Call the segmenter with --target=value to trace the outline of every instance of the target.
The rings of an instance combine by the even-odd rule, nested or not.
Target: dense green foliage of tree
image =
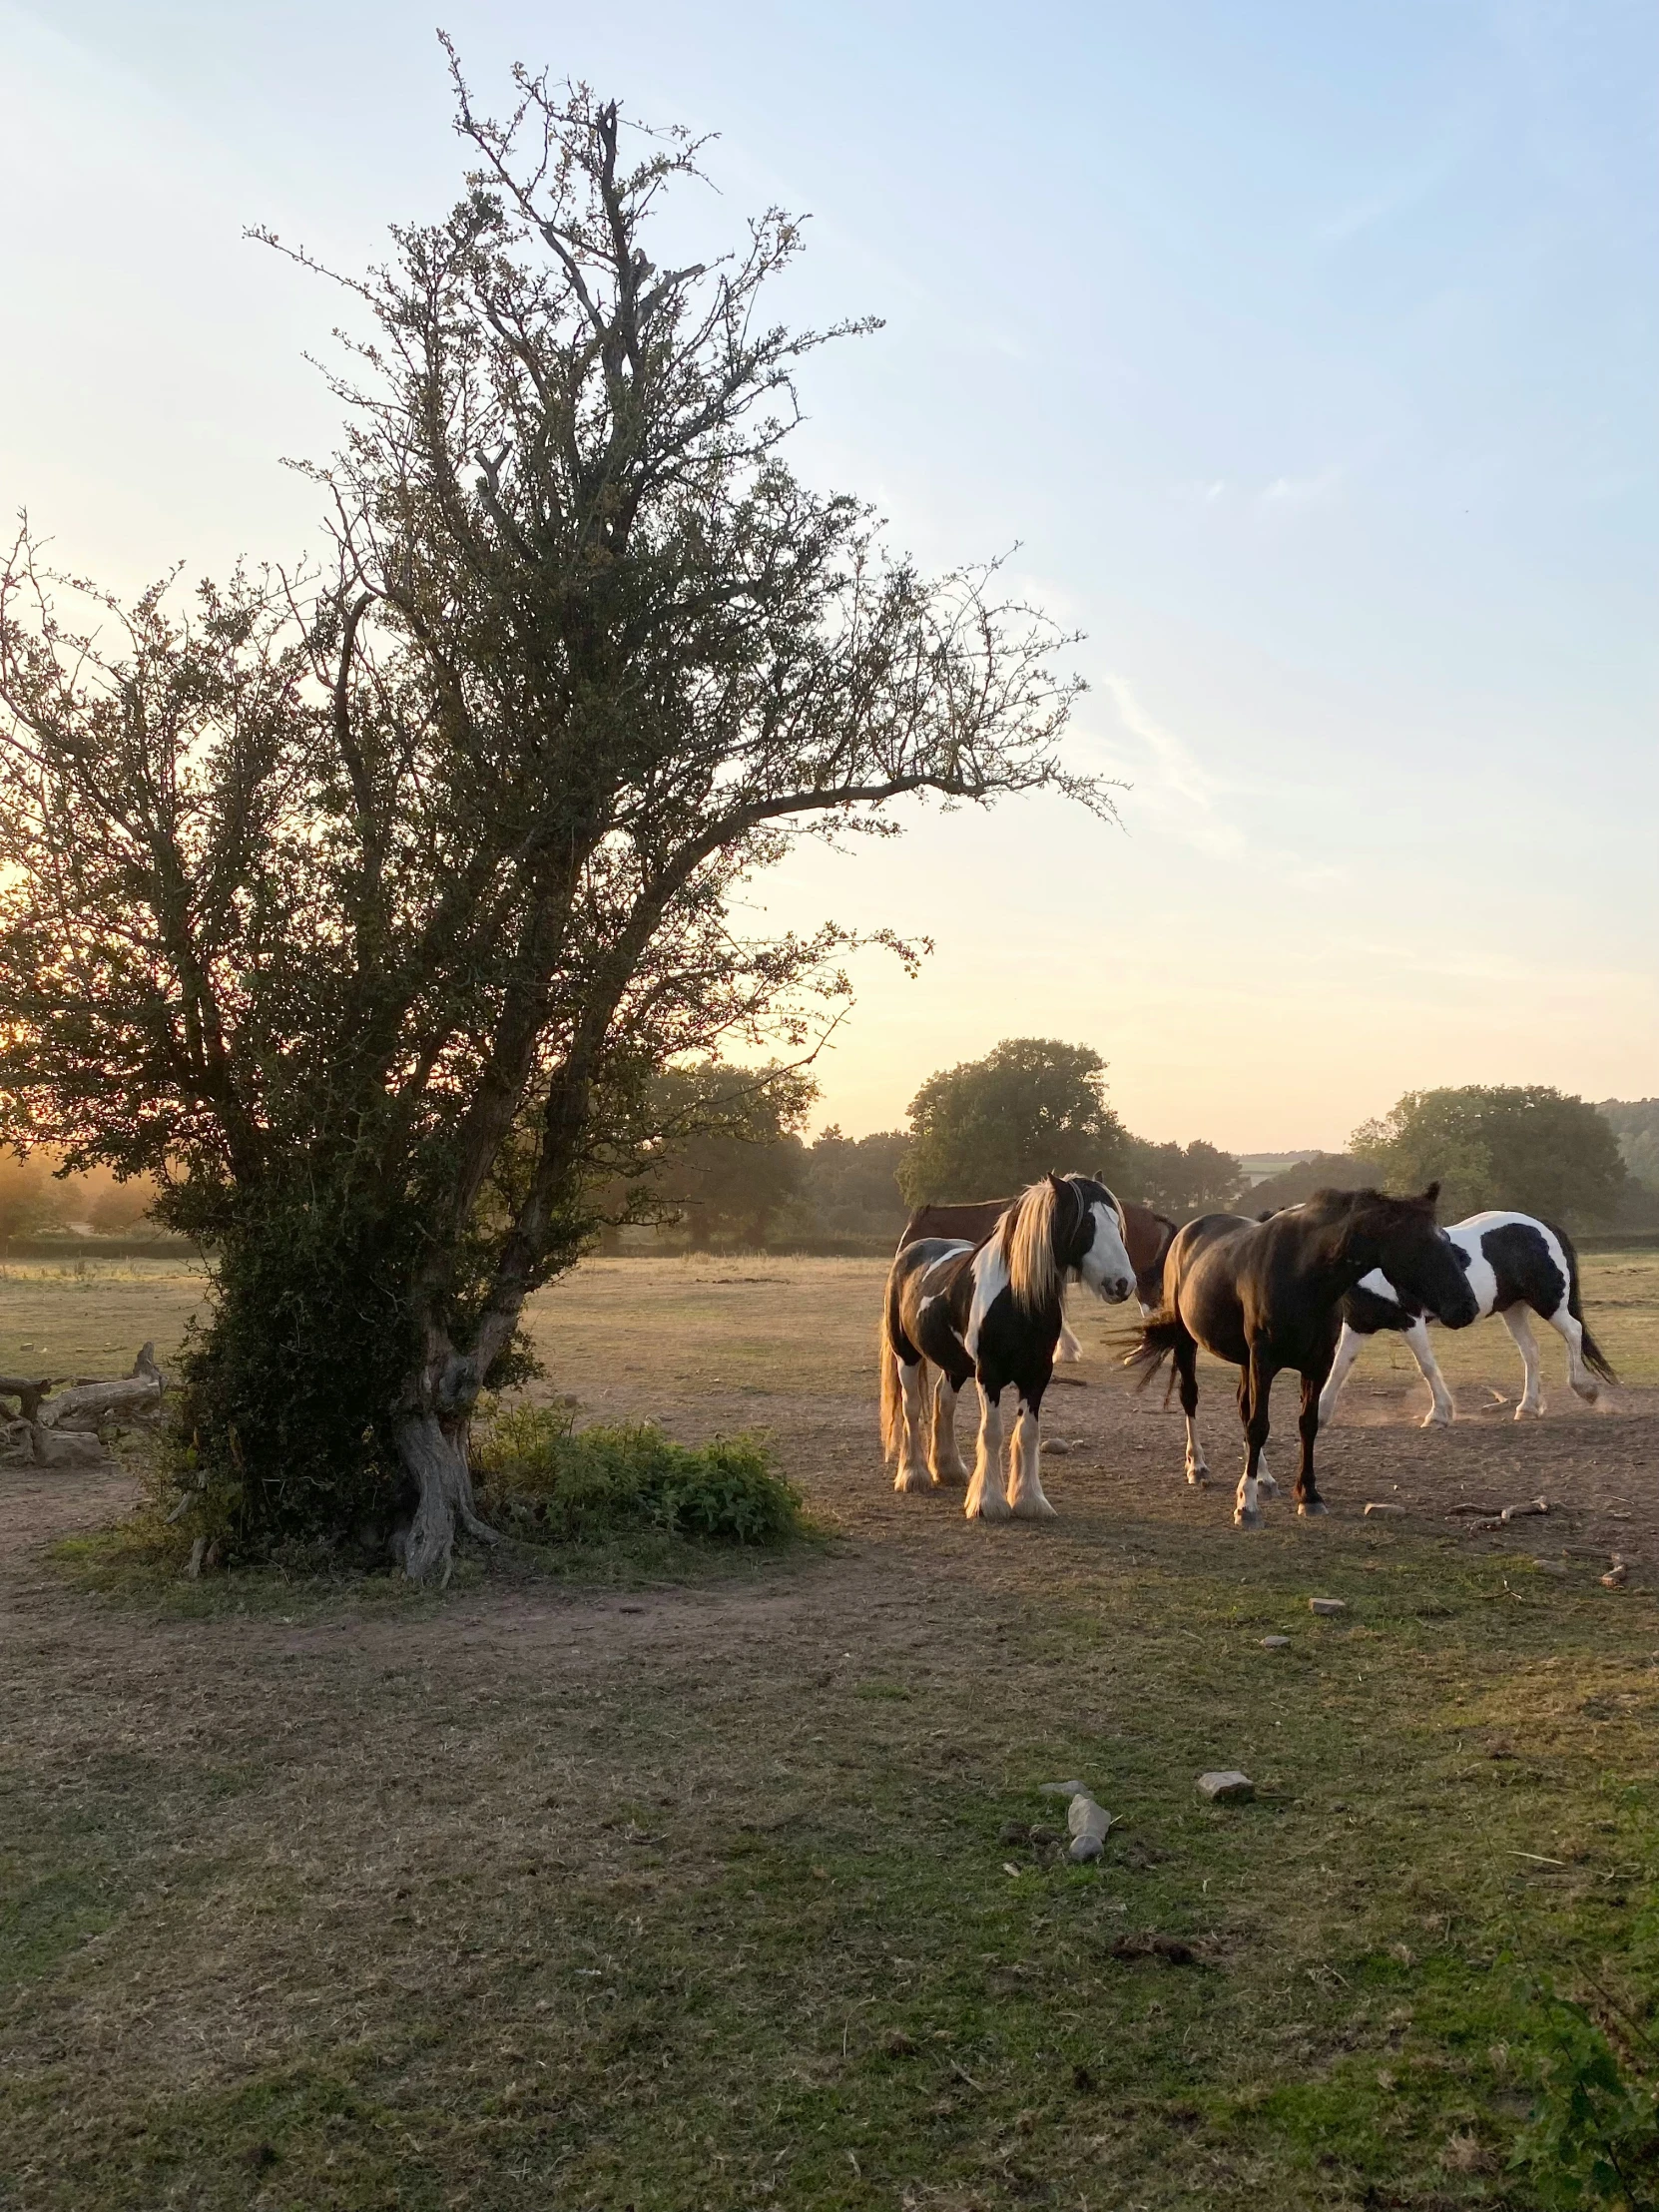
[[[1184,1146],[1174,1142],[1159,1143],[1133,1136],[1119,1174],[1122,1196],[1136,1199],[1180,1221],[1201,1213],[1231,1210],[1238,1202],[1245,1183],[1239,1159],[1201,1139]]]
[[[1613,1130],[1628,1172],[1651,1190],[1659,1191],[1659,1099],[1652,1098],[1636,1101],[1603,1101],[1596,1108]]]
[[[985,1058],[939,1072],[920,1088],[909,1109],[913,1138],[898,1167],[899,1186],[910,1202],[951,1202],[1010,1194],[1046,1172],[1096,1174],[1129,1196],[1181,1218],[1231,1204],[1245,1180],[1238,1160],[1202,1140],[1186,1145],[1141,1139],[1127,1131],[1106,1097],[1106,1062],[1094,1048],[1051,1039],[1014,1038],[1002,1041]]]
[[[632,1215],[653,1215],[686,1229],[695,1247],[723,1238],[760,1248],[791,1225],[804,1223],[809,1154],[800,1133],[819,1092],[815,1079],[801,1071],[785,1068],[744,1069],[716,1063],[662,1070],[653,1081],[651,1119],[659,1132],[650,1169],[635,1185]]]
[[[47,1161],[37,1153],[23,1158],[9,1148],[0,1149],[0,1243],[57,1227],[64,1218],[64,1195],[62,1186],[53,1180]]]
[[[1129,1137],[1105,1096],[1105,1060],[1092,1048],[1052,1039],[1015,1038],[1002,1041],[982,1059],[938,1072],[922,1085],[908,1107],[913,1141],[898,1170],[901,1190],[910,1203],[968,1201],[1011,1193],[1046,1173],[1094,1173],[1110,1179],[1128,1158]]]
[[[1103,788],[1066,770],[1056,749],[1075,687],[1052,667],[1057,633],[977,569],[930,580],[879,549],[867,509],[802,483],[785,464],[801,360],[829,334],[782,327],[768,289],[801,251],[802,225],[773,210],[699,261],[663,269],[650,251],[662,202],[698,177],[695,144],[633,129],[584,91],[521,76],[505,122],[480,117],[456,72],[457,126],[473,168],[447,217],[393,231],[387,265],[340,283],[342,445],[314,475],[334,542],[329,574],[241,573],[186,600],[164,583],[130,606],[50,573],[26,531],[0,570],[0,1138],[57,1143],[74,1163],[168,1178],[160,1213],[213,1251],[216,1300],[185,1379],[198,1510],[245,1556],[409,1510],[400,1552],[411,1575],[447,1569],[458,1524],[485,1539],[466,1470],[469,1418],[482,1387],[513,1376],[525,1297],[575,1262],[597,1227],[595,1191],[651,1162],[653,1076],[737,1042],[804,1042],[843,990],[843,929],[766,938],[748,920],[741,887],[807,837],[890,831],[890,802],[929,794],[974,804],[1045,787],[1109,812]]]
[[[1377,1164],[1380,1180],[1395,1191],[1418,1189],[1434,1178],[1442,1182],[1441,1220],[1451,1221],[1490,1207],[1528,1212],[1573,1230],[1599,1227],[1614,1219],[1627,1175],[1614,1132],[1605,1117],[1582,1099],[1545,1086],[1468,1086],[1408,1093],[1386,1115],[1354,1131],[1351,1152]]]
[[[814,1141],[807,1154],[807,1195],[817,1229],[831,1235],[896,1238],[909,1210],[898,1185],[898,1170],[912,1143],[907,1131],[880,1131],[856,1140],[844,1137],[837,1125],[829,1126]]]

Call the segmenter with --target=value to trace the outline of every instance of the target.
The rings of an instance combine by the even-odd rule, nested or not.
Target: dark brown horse
[[[1136,1279],[1136,1296],[1146,1312],[1155,1308],[1161,1298],[1164,1260],[1177,1233],[1177,1224],[1136,1201],[1120,1201],[1124,1227],[1123,1241]],[[913,1210],[900,1237],[897,1250],[923,1238],[946,1238],[978,1245],[990,1236],[1001,1216],[1016,1202],[1008,1199],[949,1205],[922,1205]]]
[[[1173,1355],[1189,1436],[1189,1481],[1205,1475],[1201,1447],[1195,1464],[1198,1349],[1202,1348],[1241,1369],[1238,1399],[1249,1448],[1234,1518],[1239,1527],[1259,1527],[1258,1485],[1273,1380],[1285,1368],[1301,1375],[1301,1463],[1295,1493],[1299,1514],[1324,1514],[1313,1469],[1320,1394],[1331,1372],[1347,1297],[1364,1276],[1379,1268],[1420,1308],[1449,1328],[1465,1327],[1477,1317],[1478,1305],[1456,1253],[1435,1220],[1437,1183],[1416,1198],[1394,1198],[1374,1190],[1317,1192],[1310,1201],[1259,1221],[1218,1213],[1188,1223],[1176,1236],[1165,1263],[1163,1304],[1143,1326],[1141,1343],[1128,1362],[1151,1374]]]

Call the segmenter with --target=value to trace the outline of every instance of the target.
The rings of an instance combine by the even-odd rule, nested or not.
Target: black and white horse
[[[976,1460],[963,1507],[968,1518],[1054,1517],[1040,1480],[1039,1414],[1062,1327],[1062,1296],[1067,1280],[1080,1280],[1107,1303],[1122,1303],[1134,1288],[1134,1270],[1125,1248],[1123,1209],[1107,1186],[1084,1176],[1048,1176],[1012,1202],[983,1243],[926,1237],[901,1247],[889,1271],[879,1335],[881,1427],[884,1455],[896,1465],[894,1488],[906,1492],[964,1480],[953,1429],[957,1397],[971,1376],[978,1383],[982,1406]],[[1000,1394],[1011,1385],[1017,1396],[1006,1488],[1003,1481]]]
[[[1163,1306],[1143,1327],[1141,1342],[1128,1363],[1151,1373],[1172,1356],[1188,1426],[1189,1481],[1208,1475],[1197,1439],[1197,1355],[1200,1347],[1241,1369],[1237,1400],[1247,1439],[1246,1466],[1238,1488],[1234,1523],[1246,1528],[1260,1527],[1259,1488],[1272,1496],[1277,1486],[1262,1480],[1261,1456],[1269,1433],[1269,1400],[1274,1377],[1287,1368],[1301,1376],[1301,1461],[1295,1494],[1299,1514],[1324,1514],[1314,1471],[1314,1445],[1320,1422],[1320,1394],[1333,1365],[1344,1301],[1362,1279],[1379,1268],[1448,1327],[1465,1327],[1477,1317],[1475,1299],[1459,1261],[1434,1219],[1438,1185],[1432,1185],[1418,1198],[1394,1198],[1374,1190],[1317,1192],[1309,1202],[1259,1221],[1227,1214],[1204,1216],[1181,1229],[1165,1262]]]
[[[1589,1403],[1597,1401],[1599,1382],[1616,1382],[1617,1377],[1583,1321],[1576,1253],[1568,1237],[1544,1221],[1518,1213],[1487,1210],[1449,1227],[1446,1234],[1463,1267],[1481,1318],[1499,1314],[1522,1357],[1526,1382],[1514,1417],[1542,1414],[1538,1352],[1528,1316],[1535,1314],[1560,1334],[1567,1348],[1571,1388]],[[1379,1270],[1363,1278],[1345,1303],[1343,1328],[1332,1370],[1320,1400],[1321,1421],[1330,1421],[1348,1376],[1366,1340],[1384,1330],[1402,1334],[1430,1390],[1432,1402],[1422,1426],[1450,1424],[1454,1405],[1430,1347],[1423,1308]]]

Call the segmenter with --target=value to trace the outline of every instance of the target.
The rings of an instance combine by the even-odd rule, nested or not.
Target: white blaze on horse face
[[[1134,1285],[1134,1272],[1123,1242],[1119,1216],[1101,1202],[1095,1202],[1090,1209],[1093,1219],[1093,1234],[1079,1264],[1079,1272],[1086,1286],[1104,1300],[1117,1304],[1128,1297]]]
[[[986,1313],[995,1300],[1009,1285],[1009,1273],[999,1234],[981,1248],[973,1262],[973,1293],[964,1341],[967,1354],[977,1362],[979,1339]]]

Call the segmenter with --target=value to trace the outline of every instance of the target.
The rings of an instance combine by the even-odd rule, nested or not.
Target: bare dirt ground
[[[1625,1805],[1654,1762],[1659,1390],[1635,1386],[1595,1413],[1576,1405],[1547,1350],[1548,1417],[1512,1421],[1519,1363],[1496,1325],[1446,1359],[1463,1416],[1451,1432],[1420,1433],[1421,1383],[1368,1354],[1321,1457],[1331,1519],[1298,1524],[1287,1497],[1251,1537],[1230,1527],[1237,1427],[1228,1375],[1206,1380],[1212,1489],[1184,1485],[1180,1419],[1111,1365],[1109,1323],[1086,1316],[1083,1385],[1056,1383],[1045,1416],[1052,1526],[968,1527],[954,1495],[895,1497],[874,1451],[869,1379],[878,1268],[860,1262],[598,1263],[538,1302],[550,1388],[574,1390],[590,1417],[654,1417],[682,1438],[761,1427],[834,1540],[676,1587],[584,1590],[496,1561],[440,1601],[377,1586],[199,1590],[147,1605],[66,1583],[46,1547],[120,1510],[124,1476],[0,1473],[0,1664],[7,1682],[3,2049],[13,2153],[0,2157],[0,2202],[21,2207],[130,2205],[830,2206],[1528,2204],[1502,2163],[1526,2098],[1497,2057],[1448,2066],[1444,2006],[1483,1986],[1496,1917],[1607,1943],[1631,1886]],[[1005,1824],[1042,1818],[1036,1783],[1076,1772],[1092,1779],[1130,1838],[1104,1872],[1045,1873]],[[1204,1979],[1115,1964],[1125,1934],[1176,1928],[1213,1963]],[[1194,1808],[1194,1775],[1244,1765],[1259,1783],[1258,1827]],[[1450,1507],[1545,1497],[1551,1512],[1495,1534],[1465,1534]],[[98,1329],[134,1342],[145,1285],[101,1292]],[[1653,1355],[1644,1278],[1619,1329],[1632,1366]],[[1352,2122],[1294,2100],[1300,2079],[1350,2100]],[[1289,1489],[1294,1392],[1282,1383],[1277,1470]],[[1349,1629],[1309,1621],[1308,1596],[1349,1597]],[[1611,1550],[1636,1562],[1624,1591],[1598,1585]],[[1290,1677],[1260,1645],[1266,1629],[1291,1635]],[[1406,1505],[1403,1517],[1363,1520],[1368,1499]]]

